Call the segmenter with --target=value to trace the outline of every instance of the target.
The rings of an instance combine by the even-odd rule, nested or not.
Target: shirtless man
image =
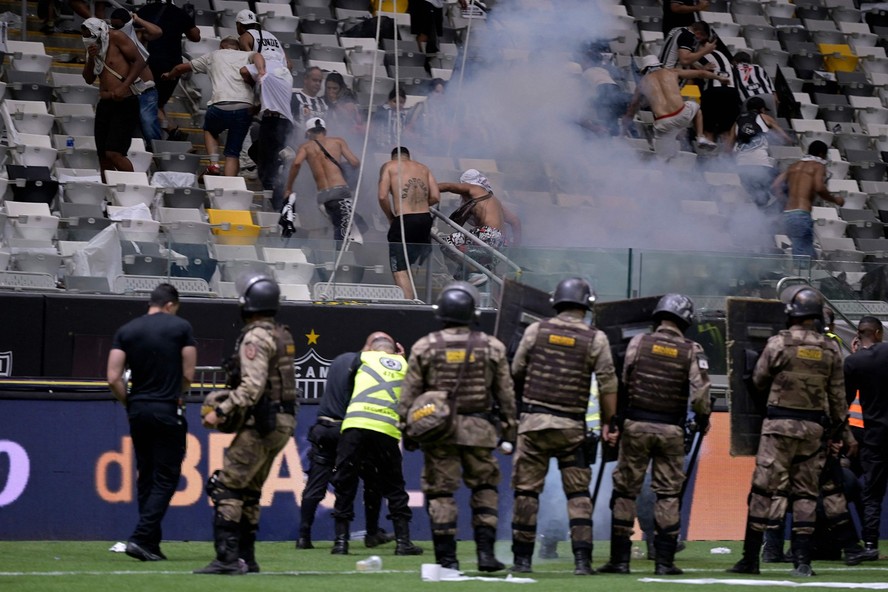
[[[786,183],[788,199],[783,214],[785,232],[792,242],[792,253],[795,258],[807,256],[812,259],[816,258],[813,242],[813,223],[811,212],[814,199],[818,196],[841,207],[846,202],[842,196],[831,194],[827,188],[826,159],[828,148],[823,141],[815,141],[810,144],[807,155],[792,165],[775,179],[771,189],[776,193]]]
[[[494,194],[488,179],[475,169],[468,169],[460,177],[460,183],[439,183],[440,192],[458,193],[461,197],[462,205],[450,218],[460,225],[472,224],[470,233],[494,249],[500,249],[507,243],[503,232],[505,223],[510,226],[512,238],[509,244],[518,244],[521,238],[521,224],[517,216],[502,204]],[[496,264],[496,258],[491,256],[490,252],[480,249],[461,232],[451,234],[446,240],[461,251],[466,252],[475,260],[481,262],[492,271]],[[487,276],[482,273],[472,273],[467,278],[470,283],[481,285],[487,281]]]
[[[140,106],[138,97],[132,94],[130,86],[145,68],[145,61],[137,49],[135,43],[123,32],[109,29],[105,21],[90,17],[82,23],[81,30],[82,40],[88,52],[82,75],[88,85],[99,79],[100,99],[97,105],[94,132],[96,145],[102,171],[113,170],[133,172],[133,166],[126,156],[133,136],[140,124]]]
[[[646,99],[655,117],[653,126],[655,134],[654,149],[658,156],[667,160],[675,156],[678,151],[677,136],[693,123],[698,137],[703,137],[703,120],[698,103],[689,100],[685,101],[680,90],[679,79],[695,79],[700,78],[728,82],[729,78],[720,76],[711,71],[695,69],[677,69],[663,68],[658,58],[652,54],[642,58],[641,72],[643,76],[637,87],[624,118],[624,129],[628,128],[640,105],[642,96]]]
[[[390,264],[395,282],[402,290],[406,299],[414,299],[415,295],[407,270],[401,228],[403,222],[403,241],[406,245],[408,258],[411,264],[427,256],[430,250],[430,234],[433,222],[429,207],[440,202],[440,192],[435,178],[426,166],[410,159],[408,148],[398,147],[391,152],[391,159],[380,168],[378,192],[379,205],[391,224],[388,233]]]
[[[346,182],[340,161],[343,157],[348,164],[355,168],[360,167],[360,163],[343,138],[326,136],[326,123],[320,117],[313,117],[306,122],[306,141],[298,149],[287,180],[286,190],[290,191],[296,179],[303,162],[307,161],[314,178],[318,190],[317,199],[331,219],[334,227],[334,237],[338,244],[344,240],[352,213],[352,194]],[[291,201],[295,200],[295,194],[290,193]]]

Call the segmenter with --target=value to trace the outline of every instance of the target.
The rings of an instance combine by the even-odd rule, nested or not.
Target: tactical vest
[[[358,428],[381,432],[400,441],[401,434],[398,425],[397,407],[400,399],[402,382],[407,370],[406,360],[401,355],[370,351],[361,353],[361,365],[355,374],[353,395],[347,407],[341,429]]]
[[[784,351],[782,356],[785,361],[783,366],[773,380],[767,405],[785,409],[827,413],[828,408],[826,391],[835,357],[835,352],[830,346],[829,340],[821,334],[809,331],[802,336],[797,336],[789,330],[782,330],[779,334],[783,342]]]
[[[242,330],[235,347],[235,354],[230,363],[226,368],[230,377],[237,376],[239,381],[241,371],[239,354],[240,346],[246,334],[255,327],[260,327],[267,330],[272,334],[275,344],[275,351],[269,360],[266,385],[262,396],[267,396],[272,403],[296,403],[297,395],[295,380],[295,344],[288,327],[269,321],[262,320],[247,324]],[[231,388],[236,388],[238,384],[234,384]],[[230,379],[229,384],[235,382]]]
[[[587,362],[597,330],[583,323],[574,323],[570,325],[557,324],[551,321],[542,321],[539,325],[539,332],[530,355],[523,398],[523,403],[531,405],[554,406],[569,413],[575,413],[583,416],[586,412],[590,394],[592,369]]]
[[[658,421],[655,416],[663,416],[658,420],[669,423],[682,423],[685,418],[688,404],[689,372],[693,359],[693,342],[683,337],[661,332],[641,336],[638,346],[638,356],[628,379],[629,407],[626,417],[633,418],[633,410],[638,410],[639,415],[638,419],[644,420],[644,411],[652,414],[648,420]]]
[[[474,332],[476,340],[468,364],[463,373],[456,395],[458,414],[488,413],[491,409],[492,403],[486,381],[486,372],[489,356],[487,335],[480,332]],[[453,335],[440,332],[430,334],[430,351],[432,355],[431,364],[436,370],[436,384],[428,386],[429,390],[450,390],[457,382],[464,362],[469,333]]]

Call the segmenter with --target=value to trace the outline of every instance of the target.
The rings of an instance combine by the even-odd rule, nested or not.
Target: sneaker
[[[696,141],[698,146],[710,149],[717,147],[716,143],[704,137],[698,137]]]
[[[219,164],[210,164],[204,173],[204,175],[222,175],[222,170]]]
[[[470,273],[467,279],[469,283],[475,286],[481,286],[487,283],[488,279],[488,275],[481,273]]]
[[[257,167],[254,165],[250,166],[242,167],[240,171],[241,176],[245,179],[250,180],[254,180],[258,178]]]

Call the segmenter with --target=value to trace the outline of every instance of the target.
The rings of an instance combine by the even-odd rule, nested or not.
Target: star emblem
[[[314,345],[318,343],[318,339],[320,335],[314,332],[314,329],[311,329],[310,333],[305,335],[307,339],[307,344],[310,345]]]

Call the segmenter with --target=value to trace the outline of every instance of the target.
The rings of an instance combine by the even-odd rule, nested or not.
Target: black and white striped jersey
[[[715,64],[716,67],[714,71],[717,75],[730,78],[729,82],[722,82],[718,80],[710,79],[705,79],[703,90],[714,88],[725,87],[736,88],[737,86],[733,68],[727,56],[717,49],[699,60],[704,66],[710,64]]]
[[[309,119],[315,117],[319,117],[323,118],[328,110],[328,106],[323,96],[313,97],[306,96],[301,90],[294,93],[291,102],[292,111],[294,118],[298,125],[303,125]]]
[[[744,102],[749,98],[756,95],[771,94],[775,92],[774,86],[766,71],[759,65],[744,63],[736,65],[736,73],[737,87]]]
[[[673,29],[666,38],[660,53],[658,57],[664,68],[676,68],[681,67],[679,63],[679,49],[685,49],[692,52],[696,51],[698,47],[698,43],[693,32],[686,28],[682,27]]]

